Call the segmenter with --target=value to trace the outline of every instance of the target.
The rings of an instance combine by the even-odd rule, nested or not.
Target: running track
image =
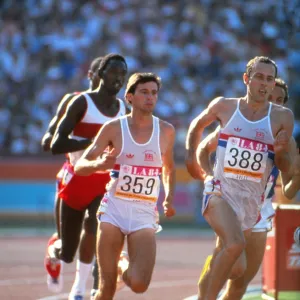
[[[135,295],[127,287],[115,295],[115,300],[181,300],[190,295],[196,294],[197,290],[197,280],[205,258],[211,251],[213,247],[213,237],[210,235],[203,236],[198,234],[194,234],[183,237],[183,235],[174,235],[174,230],[169,234],[167,230],[164,233],[157,236],[157,257],[155,269],[151,285],[146,293],[139,295]],[[0,238],[0,299],[45,300],[66,299],[74,278],[75,262],[65,268],[64,273],[64,289],[60,294],[56,295],[50,293],[47,289],[45,279],[46,275],[43,266],[43,261],[47,237],[13,237],[6,237]],[[253,282],[255,284],[259,283],[260,275],[257,275]],[[90,291],[92,279],[89,279],[87,293]],[[89,299],[88,295],[85,299]]]

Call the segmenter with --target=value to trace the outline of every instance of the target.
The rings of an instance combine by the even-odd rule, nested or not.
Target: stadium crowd
[[[175,125],[177,132],[176,160],[181,161],[184,155],[184,143],[187,129],[191,120],[204,109],[209,101],[218,95],[231,96],[244,95],[246,90],[241,79],[246,64],[249,58],[259,55],[269,56],[278,64],[280,76],[289,84],[291,109],[300,97],[300,86],[298,82],[300,70],[300,30],[300,5],[298,0],[247,0],[247,6],[243,0],[177,0],[153,0],[149,1],[129,0],[76,0],[2,0],[0,7],[0,155],[42,155],[40,140],[64,93],[86,89],[88,85],[86,75],[90,62],[94,57],[104,55],[110,52],[121,53],[127,60],[130,74],[139,71],[153,71],[162,77],[163,85],[156,111],[159,116]],[[300,119],[300,114],[295,109],[296,119]],[[119,95],[123,98],[124,90]]]

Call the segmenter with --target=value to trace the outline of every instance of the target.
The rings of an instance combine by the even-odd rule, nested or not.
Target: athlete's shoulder
[[[172,134],[172,135],[175,134],[175,130],[174,126],[170,123],[164,120],[158,118],[160,126],[160,128],[163,132],[164,133],[167,135]]]
[[[238,103],[240,99],[241,98],[223,98],[222,101],[223,104],[228,106],[232,106],[232,105],[236,106]]]
[[[70,102],[75,103],[80,102],[84,102],[85,104],[86,100],[86,97],[84,96],[88,93],[85,91],[81,92],[74,92],[69,94],[70,96]]]
[[[210,102],[209,107],[213,107],[224,108],[231,106],[236,105],[238,101],[238,98],[228,98],[221,96],[215,98]]]
[[[122,119],[126,118],[128,116],[121,116],[110,120],[104,123],[106,124],[102,125],[108,127],[113,128],[120,128],[121,120]]]
[[[77,97],[80,93],[78,92],[71,92],[73,93],[68,93],[64,95],[62,99],[60,101],[57,109],[57,113],[56,114],[61,117],[65,112],[67,108],[67,107],[71,101],[72,100]]]
[[[288,108],[281,105],[280,105],[273,103],[272,104],[272,113],[276,112],[274,113],[285,114],[290,114],[294,115],[293,114],[292,110]]]
[[[271,118],[275,119],[276,120],[280,120],[284,123],[288,123],[292,122],[293,123],[294,118],[294,114],[291,109],[276,104],[272,104],[271,114]]]
[[[75,92],[68,93],[63,97],[70,98],[71,98],[71,99],[75,97],[77,97],[84,93],[85,92],[73,91]]]
[[[60,103],[69,101],[73,98],[78,95],[76,92],[70,92],[72,93],[68,93],[63,96],[60,102]]]

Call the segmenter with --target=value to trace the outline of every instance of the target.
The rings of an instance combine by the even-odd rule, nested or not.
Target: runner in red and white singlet
[[[49,258],[48,247],[54,244],[60,237],[60,208],[61,200],[59,196],[60,189],[61,187],[61,183],[65,168],[68,166],[68,157],[66,154],[66,160],[56,176],[56,182],[55,205],[55,217],[56,231],[51,237],[48,242],[48,244],[45,259],[44,261],[46,270],[48,271],[48,284],[50,288],[55,291],[59,290],[62,287],[61,282],[55,283],[53,286],[53,278],[55,279],[59,274],[58,269],[60,270],[60,264],[53,264],[54,259]],[[61,118],[64,114],[69,103],[73,98],[73,97],[78,96],[81,92],[67,93],[62,99],[59,104],[55,115],[50,122],[47,130],[42,139],[41,144],[44,151],[50,151],[50,145],[58,124]],[[98,75],[98,71],[102,57],[98,57],[93,60],[88,71],[87,75],[89,82],[89,91],[96,89],[99,85],[100,79]]]
[[[99,85],[96,89],[82,93],[70,101],[58,125],[51,143],[51,150],[53,154],[68,154],[68,162],[63,174],[59,196],[62,200],[60,213],[61,247],[56,247],[55,256],[60,259],[60,263],[72,263],[78,247],[78,245],[80,250],[77,265],[76,277],[71,291],[69,295],[69,299],[76,299],[85,295],[85,286],[93,261],[95,250],[95,243],[97,227],[96,211],[105,191],[105,186],[109,179],[109,175],[106,173],[93,174],[89,178],[81,176],[75,175],[73,171],[75,163],[82,153],[92,142],[101,127],[106,122],[125,114],[126,110],[123,101],[119,100],[116,96],[123,84],[127,73],[127,65],[125,60],[121,55],[115,54],[110,54],[103,57],[98,69]],[[54,285],[62,280],[62,272],[59,278],[52,282]]]

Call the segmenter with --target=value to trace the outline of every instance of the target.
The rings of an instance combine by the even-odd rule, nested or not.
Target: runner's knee
[[[66,263],[72,263],[74,259],[76,252],[76,248],[66,247],[62,247],[60,251],[59,252],[59,258]]]
[[[138,293],[144,293],[148,288],[150,282],[147,282],[141,279],[142,278],[133,277],[131,278],[130,279],[130,286],[133,292]]]
[[[74,259],[75,255],[76,254],[61,251],[60,254],[60,259],[66,263],[72,263]]]
[[[241,254],[244,249],[245,249],[246,245],[246,243],[244,239],[238,239],[224,245],[224,250],[227,254],[227,255],[231,257],[235,257],[238,258]]]

